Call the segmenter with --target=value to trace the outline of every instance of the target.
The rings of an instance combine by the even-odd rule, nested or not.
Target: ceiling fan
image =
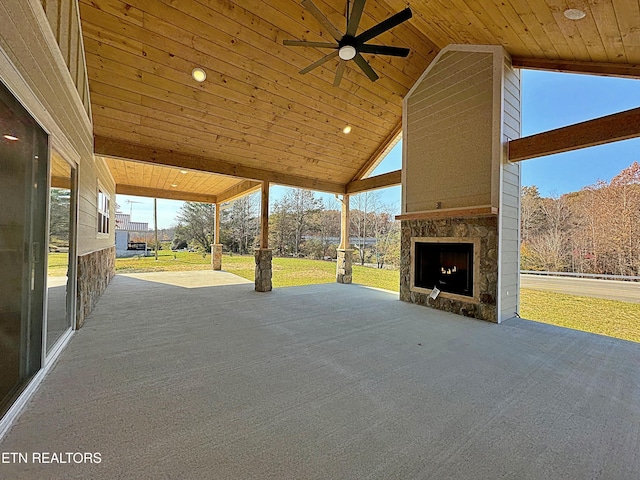
[[[353,60],[367,76],[372,81],[376,81],[379,77],[362,55],[362,53],[406,57],[411,50],[407,48],[370,44],[365,43],[404,22],[412,17],[411,9],[407,8],[383,21],[358,35],[356,34],[364,8],[366,0],[354,0],[353,6],[349,9],[349,1],[347,1],[346,16],[346,31],[344,35],[336,28],[311,0],[302,0],[302,6],[314,16],[321,26],[325,28],[337,43],[304,41],[296,40],[284,40],[283,44],[287,46],[325,48],[335,50],[300,71],[301,74],[305,74],[328,61],[338,56],[340,59],[333,83],[334,86],[339,86],[348,61]]]

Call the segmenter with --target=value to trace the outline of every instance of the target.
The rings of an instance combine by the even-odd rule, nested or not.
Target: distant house
[[[117,258],[139,255],[146,255],[147,249],[147,242],[136,242],[132,241],[132,234],[140,233],[145,234],[148,232],[148,222],[131,222],[131,214],[115,213],[115,232],[116,254]]]

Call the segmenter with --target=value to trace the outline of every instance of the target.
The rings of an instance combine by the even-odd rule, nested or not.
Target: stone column
[[[272,249],[265,249],[261,248],[255,250],[255,291],[262,292],[268,292],[272,290]]]
[[[223,244],[211,244],[211,262],[213,270],[222,270],[222,250]]]
[[[272,250],[268,248],[268,227],[269,193],[269,182],[265,180],[262,184],[261,199],[260,243],[260,248],[255,250],[255,290],[261,292],[268,292],[272,290]]]
[[[349,249],[337,249],[336,283],[348,284],[352,283],[352,258],[353,250]]]

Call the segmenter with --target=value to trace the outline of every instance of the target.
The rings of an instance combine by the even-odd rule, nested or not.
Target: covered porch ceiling
[[[327,49],[284,47],[283,40],[291,39],[325,42],[333,38],[298,0],[232,1],[79,0],[91,97],[96,154],[107,158],[119,192],[170,198],[194,196],[219,199],[232,192],[254,189],[263,181],[336,193],[357,192],[353,183],[367,176],[398,139],[401,132],[402,99],[441,48],[451,43],[503,45],[518,66],[637,77],[640,71],[640,9],[637,2],[609,2],[537,0],[475,1],[408,1],[414,17],[376,38],[372,43],[412,49],[407,58],[363,54],[380,79],[372,83],[352,61],[348,62],[340,87],[332,86],[339,59],[333,59],[303,76],[298,72],[324,56]],[[368,0],[357,33],[362,32],[407,7],[405,0]],[[314,0],[314,4],[340,31],[345,32],[345,0]],[[563,15],[567,8],[580,8],[586,15],[582,20],[572,21]],[[203,83],[194,82],[191,73],[194,67],[202,67],[208,75]],[[399,182],[398,174],[374,184]],[[344,126],[351,125],[351,134],[342,134]],[[180,171],[189,170],[189,181]]]

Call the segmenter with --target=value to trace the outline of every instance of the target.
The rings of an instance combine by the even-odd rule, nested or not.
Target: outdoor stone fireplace
[[[449,45],[440,52],[404,99],[403,128],[402,213],[396,218],[401,220],[401,261],[400,300],[497,323],[517,315],[519,307],[519,262],[520,166],[508,161],[507,142],[520,136],[520,80],[518,71],[513,69],[508,53],[500,46]]]
[[[458,314],[490,321],[496,321],[496,306],[498,275],[497,248],[497,217],[490,217],[426,220],[406,220],[401,222],[401,244],[402,251],[400,285],[400,300],[432,307]],[[435,299],[429,297],[435,286],[440,292]]]

